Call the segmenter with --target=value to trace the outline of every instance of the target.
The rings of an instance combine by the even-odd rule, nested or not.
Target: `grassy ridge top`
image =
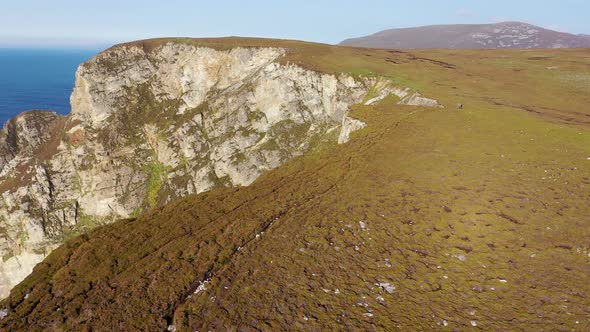
[[[29,329],[162,330],[172,323],[180,330],[356,330],[435,329],[462,330],[477,327],[487,330],[590,329],[587,276],[590,272],[590,207],[590,141],[587,81],[590,74],[590,58],[585,51],[442,51],[399,52],[305,44],[309,53],[290,53],[285,60],[328,72],[383,76],[416,89],[448,106],[445,110],[399,106],[389,99],[373,106],[356,106],[351,114],[368,124],[367,128],[353,134],[350,143],[315,151],[266,174],[249,187],[215,191],[186,198],[138,217],[94,230],[58,248],[2,303],[10,312],[0,323],[2,329]],[[452,105],[463,102],[464,110],[456,110]]]

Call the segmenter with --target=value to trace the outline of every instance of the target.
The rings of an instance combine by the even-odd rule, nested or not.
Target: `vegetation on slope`
[[[590,59],[584,51],[429,51],[408,53],[333,47],[294,42],[230,39],[231,43],[291,45],[290,53],[284,61],[301,62],[312,68],[330,72],[354,72],[393,77],[410,82],[425,94],[447,104],[446,110],[399,106],[390,98],[375,106],[357,106],[351,114],[368,124],[367,128],[353,134],[350,143],[314,151],[262,176],[251,187],[219,190],[189,197],[131,219],[96,229],[69,242],[52,253],[2,304],[9,311],[0,326],[9,330],[163,330],[172,324],[179,330],[350,330],[440,329],[461,330],[476,327],[486,330],[584,330],[589,328],[590,223],[590,143],[588,94],[563,80],[562,75],[590,72]],[[465,104],[462,111],[451,106],[458,102]]]

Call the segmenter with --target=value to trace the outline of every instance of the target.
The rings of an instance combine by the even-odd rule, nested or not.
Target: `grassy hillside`
[[[172,324],[179,330],[417,330],[434,329],[463,330],[476,327],[485,330],[590,330],[590,286],[587,279],[590,272],[590,53],[581,50],[537,51],[432,51],[404,52],[348,48],[298,42],[228,38],[220,40],[181,40],[215,47],[275,45],[291,49],[284,61],[323,71],[382,76],[414,88],[448,106],[444,109],[399,106],[387,99],[375,106],[356,106],[352,114],[369,125],[344,145],[325,146],[261,177],[251,187],[221,190],[189,197],[132,219],[97,229],[71,240],[52,253],[1,305],[10,312],[0,323],[5,330],[163,330]],[[163,40],[137,42],[153,48]],[[465,106],[462,111],[453,107],[459,101]]]

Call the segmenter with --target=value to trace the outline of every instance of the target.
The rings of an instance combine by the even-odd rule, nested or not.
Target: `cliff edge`
[[[288,54],[297,54],[306,43],[278,42],[251,39],[201,40],[164,39],[121,44],[101,53],[79,67],[71,99],[72,113],[65,117],[49,112],[27,112],[8,122],[0,135],[0,221],[3,230],[0,240],[0,297],[6,297],[11,288],[31,272],[34,265],[65,240],[103,224],[133,216],[182,197],[216,188],[249,185],[262,173],[328,142],[346,142],[351,130],[362,128],[363,124],[347,117],[349,107],[366,99],[369,93],[377,99],[393,94],[400,95],[402,102],[413,103],[417,101],[438,104],[406,89],[395,87],[389,81],[334,72],[322,72],[289,62]]]

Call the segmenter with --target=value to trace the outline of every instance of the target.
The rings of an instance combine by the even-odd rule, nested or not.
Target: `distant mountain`
[[[493,24],[437,25],[420,27],[385,30],[368,36],[344,40],[340,45],[379,48],[391,48],[404,49],[427,48],[472,49],[497,48],[529,49],[534,48],[590,48],[590,35],[577,35],[559,32],[520,22],[504,22]]]

